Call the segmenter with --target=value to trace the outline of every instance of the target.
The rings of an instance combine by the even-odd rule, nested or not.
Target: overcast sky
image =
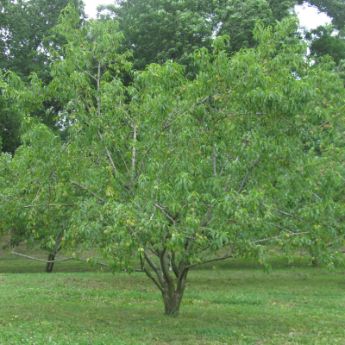
[[[296,6],[296,11],[299,17],[301,24],[301,26],[310,29],[316,28],[318,26],[326,23],[330,23],[330,18],[326,14],[322,13],[318,13],[318,10],[314,7],[302,5],[298,5],[300,6]],[[98,5],[103,4],[113,4],[115,0],[84,0],[85,4],[85,8],[86,12],[89,17],[96,17],[96,9]]]

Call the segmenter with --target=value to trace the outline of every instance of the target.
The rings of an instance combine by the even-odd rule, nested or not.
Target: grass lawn
[[[268,274],[255,267],[230,264],[213,269],[206,269],[191,272],[179,319],[167,318],[162,314],[163,306],[158,291],[142,273],[128,274],[123,273],[81,272],[85,268],[79,263],[68,263],[57,265],[57,272],[52,274],[36,273],[42,269],[42,264],[15,259],[0,259],[0,291],[0,345],[130,345],[183,344],[187,345],[222,344],[273,344],[277,345],[290,344],[330,345],[345,344],[345,277],[343,269],[334,271],[304,267],[286,269],[279,266]],[[26,271],[32,273],[8,273]]]

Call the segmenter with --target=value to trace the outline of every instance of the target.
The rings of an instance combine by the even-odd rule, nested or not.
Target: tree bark
[[[176,256],[174,252],[169,252],[165,249],[160,252],[155,253],[156,261],[154,261],[146,251],[140,256],[141,266],[146,275],[151,279],[161,292],[164,305],[164,314],[171,317],[177,317],[179,313],[181,303],[184,293],[186,285],[186,281],[189,270],[188,264],[184,259],[178,264],[176,261]],[[171,272],[170,263],[172,266],[173,272]]]
[[[164,305],[164,309],[165,315],[173,317],[177,317],[178,316],[181,303],[183,295],[183,291],[174,291],[173,293],[165,292],[162,293]]]
[[[51,273],[53,270],[55,262],[54,262],[56,254],[52,253],[51,252],[48,256],[48,261],[46,265],[46,271],[47,273]]]
[[[65,231],[61,231],[57,236],[54,248],[51,253],[49,253],[47,262],[46,267],[46,271],[47,273],[51,273],[53,270],[55,262],[55,258],[57,254],[61,248],[61,244],[64,232]]]
[[[189,270],[182,268],[178,275],[175,282],[173,281],[170,283],[165,280],[165,286],[162,292],[164,307],[165,315],[173,317],[178,317],[181,303],[184,294],[186,283],[187,275]]]

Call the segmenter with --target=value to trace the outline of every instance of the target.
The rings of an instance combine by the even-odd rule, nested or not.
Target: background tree
[[[51,57],[49,50],[53,47],[57,48],[62,42],[62,38],[53,35],[52,29],[57,24],[60,13],[68,3],[68,0],[49,1],[45,0],[26,1],[22,0],[17,1],[9,0],[3,0],[0,5],[0,67],[5,79],[11,75],[14,80],[14,72],[25,82],[30,84],[30,80],[37,77],[30,75],[35,74],[44,83],[48,83],[49,79],[49,64]],[[23,117],[24,109],[20,109],[13,99],[8,99],[5,93],[5,89],[2,85],[0,96],[0,134],[3,143],[2,150],[13,153],[20,143],[20,136],[21,120]],[[41,108],[36,108],[31,113],[40,118],[52,128],[56,126],[56,114],[61,107],[52,99],[46,99],[45,103],[41,103]],[[71,0],[81,17],[83,14],[83,5],[82,1],[76,0]],[[5,74],[11,71],[11,74]]]
[[[188,0],[181,1],[169,0],[150,1],[130,0],[122,0],[115,5],[102,7],[111,11],[110,15],[120,22],[120,27],[125,36],[125,49],[133,50],[135,68],[142,69],[150,63],[161,63],[170,59],[188,66],[193,72],[191,54],[196,48],[211,47],[212,39],[215,35],[230,35],[232,44],[228,47],[228,52],[235,52],[244,47],[253,47],[255,43],[252,33],[256,21],[260,20],[268,25],[291,15],[295,5],[305,3],[316,7],[321,11],[327,13],[332,19],[332,23],[337,30],[342,30],[344,26],[344,20],[345,2],[338,0],[316,1],[284,0],[286,1],[266,0],[255,1],[249,0],[244,1],[230,0],[202,1]],[[329,55],[339,55],[343,45],[341,37],[325,35],[325,28],[308,35],[313,38],[312,43],[312,51],[320,56]]]
[[[160,63],[172,59],[183,64],[190,64],[192,59],[190,55],[195,49],[203,47],[211,48],[212,36],[226,34],[231,36],[231,45],[228,49],[233,53],[243,47],[250,47],[255,43],[252,34],[256,21],[260,20],[267,24],[273,23],[275,19],[280,19],[288,14],[289,8],[293,5],[293,1],[285,1],[281,2],[264,0],[256,1],[219,0],[215,1],[206,1],[186,0],[182,1],[168,0],[150,1],[130,0],[119,1],[119,6],[107,7],[113,9],[116,19],[120,24],[120,29],[124,32],[126,49],[131,49],[134,53],[134,64],[136,68],[142,69],[151,62]]]
[[[78,126],[75,116],[76,112],[96,115],[100,106],[98,91],[101,82],[113,79],[112,75],[120,76],[122,70],[127,70],[130,65],[126,59],[126,55],[116,54],[122,36],[117,30],[117,26],[113,21],[91,22],[80,28],[78,12],[72,4],[66,7],[55,32],[67,42],[62,51],[59,49],[56,56],[60,56],[61,52],[67,56],[63,59],[57,58],[51,73],[53,78],[49,86],[45,86],[37,79],[33,79],[30,85],[26,85],[16,78],[22,87],[17,97],[19,108],[23,113],[30,116],[24,117],[25,133],[22,137],[22,143],[12,159],[4,159],[3,172],[7,171],[3,179],[3,189],[0,195],[2,221],[0,227],[3,232],[10,233],[13,245],[25,241],[34,244],[49,252],[46,270],[50,273],[53,269],[55,257],[65,241],[71,216],[77,206],[78,195],[89,192],[88,186],[74,180],[72,176],[79,176],[82,163],[71,157],[67,151],[60,134],[54,132],[33,118],[36,104],[38,108],[47,100],[52,98],[65,105],[58,119],[61,127]],[[99,133],[99,139],[103,134]]]
[[[45,40],[50,34],[50,30],[57,24],[60,13],[68,4],[68,0],[57,0],[53,1],[43,0],[28,1],[24,0],[15,1],[11,0],[3,0],[0,5],[0,38],[1,43],[0,48],[0,69],[5,70],[10,70],[16,73],[21,77],[28,77],[33,71],[42,77],[47,76],[48,60],[49,59],[45,45]],[[82,12],[82,2],[78,0],[73,0],[76,7]]]
[[[35,115],[41,111],[45,97],[41,82],[36,75],[32,75],[29,82],[25,83],[14,73],[10,72],[0,73],[0,136],[2,143],[2,151],[13,153],[20,143],[21,127],[24,116],[29,113]]]
[[[1,216],[0,232],[9,234],[12,247],[24,242],[28,245],[37,246],[49,253],[45,272],[52,272],[56,256],[64,244],[75,202],[78,196],[70,182],[70,175],[66,172],[73,173],[73,167],[67,158],[64,145],[59,137],[43,124],[37,124],[28,119],[28,129],[23,137],[23,143],[17,150],[15,156],[11,158],[4,154],[1,163],[2,175],[0,199]]]

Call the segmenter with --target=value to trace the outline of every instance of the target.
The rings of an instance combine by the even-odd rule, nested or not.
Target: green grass
[[[11,269],[17,272],[40,272],[43,266],[39,263],[6,258],[0,260],[0,277],[0,345],[7,345],[131,345],[183,344],[190,345],[250,344],[261,345],[307,344],[314,345],[345,345],[345,276],[342,269],[331,271],[306,267],[284,268],[283,263],[268,274],[250,264],[244,268],[238,263],[191,272],[189,282],[179,318],[174,319],[163,316],[163,308],[159,293],[143,274],[87,272],[90,268],[80,263],[66,263],[57,265],[57,273],[9,273]]]

